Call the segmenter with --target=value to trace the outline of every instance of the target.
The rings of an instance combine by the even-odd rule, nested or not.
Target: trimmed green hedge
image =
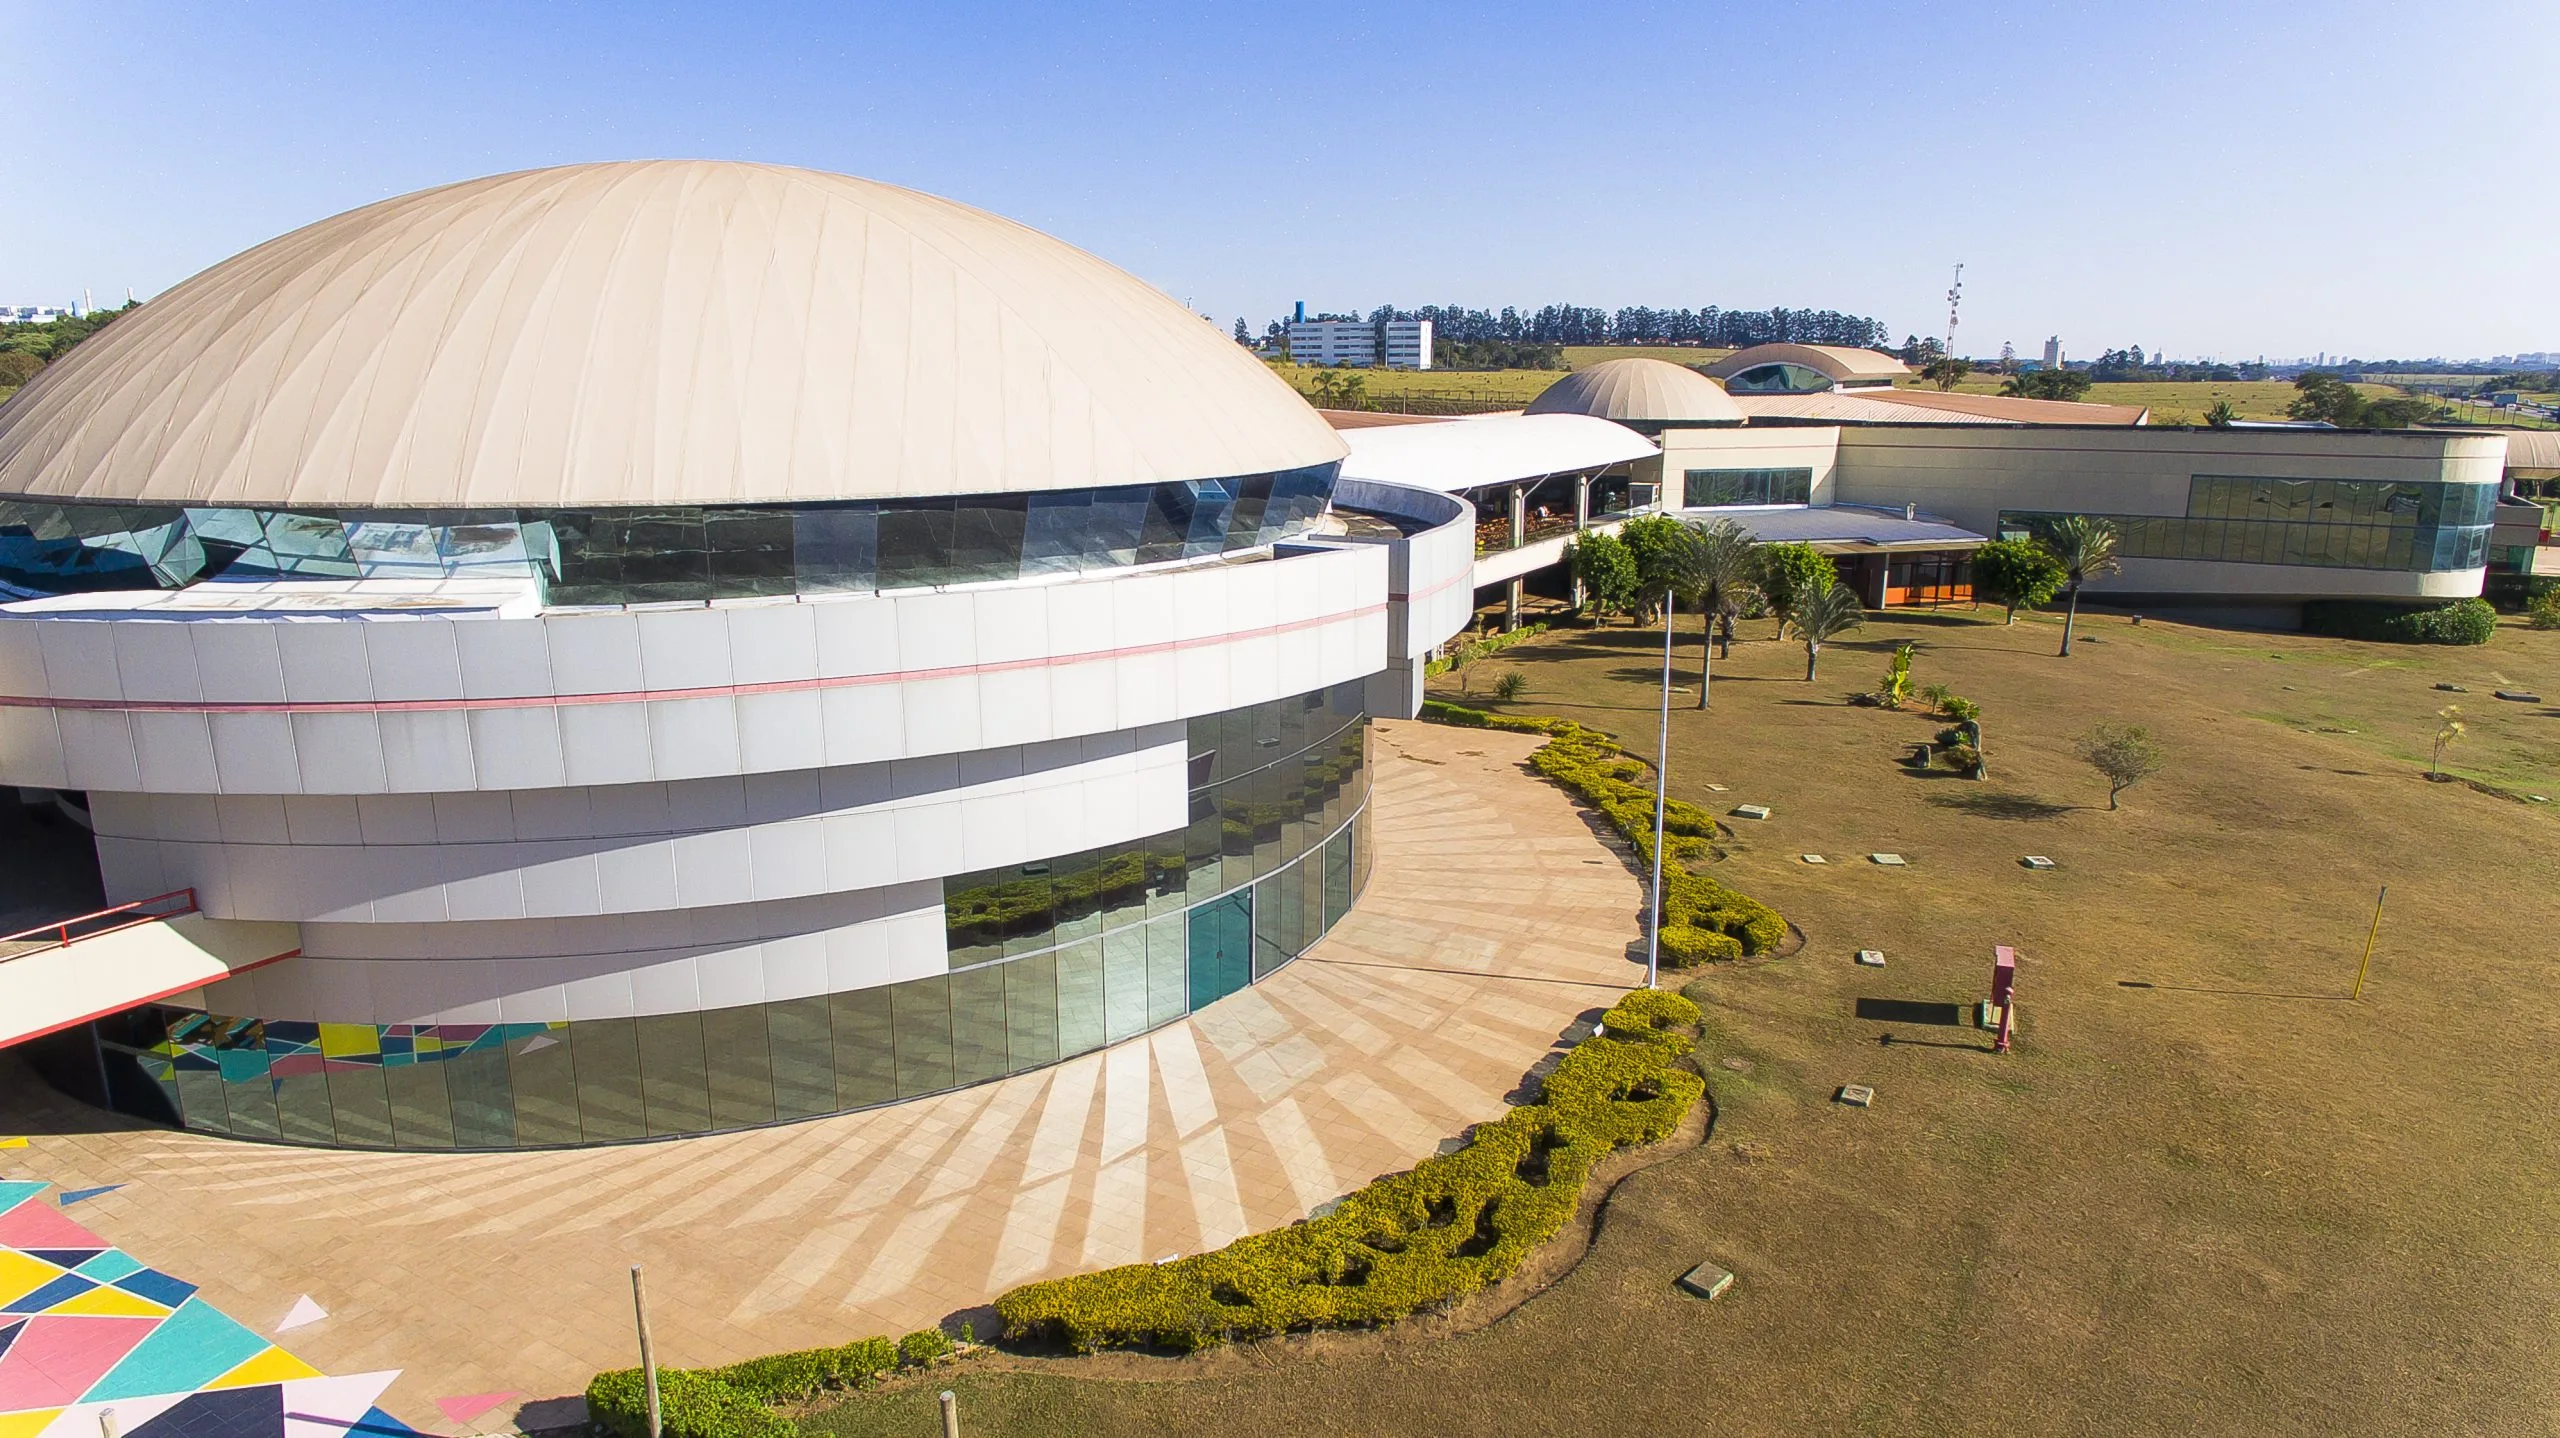
[[[1535,621],[1503,633],[1476,639],[1462,639],[1452,653],[1426,661],[1425,670],[1426,677],[1436,677],[1470,662],[1490,656],[1512,646],[1544,635],[1551,628],[1546,621]]]
[[[1688,871],[1684,863],[1708,857],[1716,827],[1712,815],[1698,805],[1670,799],[1663,810],[1666,845],[1661,953],[1667,963],[1684,966],[1763,953],[1784,941],[1787,923],[1777,911],[1708,877]],[[1653,791],[1644,781],[1650,768],[1626,752],[1611,735],[1568,719],[1494,714],[1435,700],[1424,701],[1421,718],[1450,725],[1545,734],[1550,740],[1532,755],[1531,766],[1601,812],[1649,868],[1652,856]]]
[[[1343,1199],[1332,1212],[1207,1253],[1163,1264],[1140,1264],[1026,1285],[1003,1295],[995,1304],[1010,1340],[1062,1343],[1076,1352],[1111,1346],[1187,1350],[1299,1330],[1378,1325],[1453,1302],[1504,1278],[1570,1219],[1592,1166],[1613,1149],[1663,1140],[1704,1092],[1703,1079],[1674,1065],[1692,1042],[1674,1029],[1699,1022],[1697,1006],[1675,993],[1638,990],[1602,1017],[1603,1033],[1575,1047],[1546,1079],[1541,1099],[1473,1129],[1468,1147],[1379,1180]]]
[[[2311,601],[2304,605],[2304,629],[2325,636],[2368,641],[2452,645],[2478,645],[2487,643],[2495,632],[2496,612],[2486,599],[2468,598],[2438,607],[2421,609],[2375,601]]]
[[[933,1330],[942,1347],[934,1354],[920,1332],[896,1343],[876,1336],[840,1346],[766,1356],[712,1370],[659,1369],[662,1427],[665,1438],[791,1438],[797,1429],[767,1405],[805,1399],[831,1388],[868,1386],[901,1366],[902,1355],[910,1366],[921,1366],[951,1350],[948,1338]],[[625,1438],[646,1438],[645,1387],[637,1367],[600,1373],[591,1382],[585,1394],[590,1416]],[[909,1344],[917,1349],[916,1355],[904,1354]]]

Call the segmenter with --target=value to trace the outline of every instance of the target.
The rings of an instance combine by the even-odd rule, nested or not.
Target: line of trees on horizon
[[[1888,330],[1874,318],[1835,311],[1806,309],[1730,310],[1717,307],[1663,309],[1629,305],[1613,312],[1596,307],[1550,304],[1530,311],[1508,306],[1498,310],[1429,304],[1414,310],[1382,305],[1365,315],[1324,313],[1314,318],[1371,322],[1430,320],[1435,340],[1464,345],[1677,345],[1739,349],[1758,344],[1780,342],[1878,348],[1890,343]],[[1268,324],[1264,338],[1275,342],[1286,338],[1286,320]]]

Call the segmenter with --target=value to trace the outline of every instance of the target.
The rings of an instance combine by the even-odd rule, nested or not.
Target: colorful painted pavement
[[[0,1438],[349,1438],[401,1438],[414,1432],[373,1405],[396,1371],[330,1378],[208,1304],[183,1280],[147,1266],[75,1223],[44,1197],[45,1183],[0,1180]]]

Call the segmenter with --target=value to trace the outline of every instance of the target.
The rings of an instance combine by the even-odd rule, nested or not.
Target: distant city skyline
[[[2282,10],[2171,4],[2127,17],[2078,7],[1899,9],[1840,24],[1836,9],[1788,6],[1368,7],[1327,27],[1293,15],[1171,8],[1083,16],[1027,6],[690,8],[284,5],[230,12],[72,1],[0,14],[0,37],[17,55],[66,57],[0,160],[21,219],[0,242],[0,301],[27,305],[158,290],[264,239],[372,200],[487,173],[596,159],[688,154],[804,165],[908,185],[1021,219],[1128,268],[1219,323],[1393,304],[1800,307],[1873,315],[1895,334],[1944,334],[1949,273],[1965,264],[1959,349],[1981,358],[2060,334],[2067,355],[2158,343],[2175,356],[2484,359],[2560,348],[2560,295],[2536,275],[2560,228],[2560,197],[2514,147],[2543,128],[2542,78],[2560,67],[2560,10],[2481,6],[2459,26],[2411,25],[2400,7],[2363,3]],[[1303,104],[1310,74],[1392,72],[1330,117]]]

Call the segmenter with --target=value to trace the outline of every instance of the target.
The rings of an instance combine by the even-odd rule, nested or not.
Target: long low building
[[[2093,600],[2297,624],[2303,602],[2332,599],[2434,602],[2481,593],[2510,443],[2500,431],[2153,426],[2122,414],[2083,422],[2079,405],[2017,399],[2004,414],[1948,413],[1878,399],[1879,387],[1734,396],[1689,367],[1641,357],[1608,361],[1560,379],[1526,408],[1526,419],[1603,418],[1650,442],[1653,451],[1607,470],[1633,496],[1701,518],[1730,517],[1768,538],[1803,539],[1831,552],[1867,604],[1932,603],[1970,596],[1969,551],[1992,538],[2023,535],[2063,515],[2101,517],[2117,529],[2122,569],[2091,582]],[[1382,444],[1353,431],[1355,456],[1366,446],[1394,462],[1381,472],[1426,476],[1458,454],[1484,456],[1497,425],[1524,423],[1518,416],[1396,426]],[[2500,562],[2520,567],[2544,534],[2518,518]],[[1481,586],[1516,580],[1519,563],[1488,552],[1477,568]],[[1842,416],[1768,412],[1801,401],[1893,411]],[[1520,462],[1510,478],[1535,495],[1549,479],[1539,463]],[[1889,359],[1860,370],[1825,353],[1815,356],[1855,377],[1885,375]],[[1478,464],[1480,492],[1506,492],[1495,467]],[[1896,522],[1919,526],[1882,545],[1871,532]]]
[[[59,1085],[128,1112],[217,1133],[319,1145],[425,1150],[589,1144],[734,1129],[900,1100],[1051,1063],[1180,1019],[1288,964],[1358,902],[1370,862],[1366,726],[1418,704],[1422,658],[1470,613],[1473,512],[1440,491],[1341,478],[1344,442],[1261,363],[1176,303],[1089,255],[989,214],[873,182],[765,165],[653,162],[578,166],[478,180],[371,205],[260,246],[180,285],[73,350],[0,411],[0,781],[86,805],[107,898],[171,932],[153,944],[73,936],[43,963],[0,958],[0,1014]]]

